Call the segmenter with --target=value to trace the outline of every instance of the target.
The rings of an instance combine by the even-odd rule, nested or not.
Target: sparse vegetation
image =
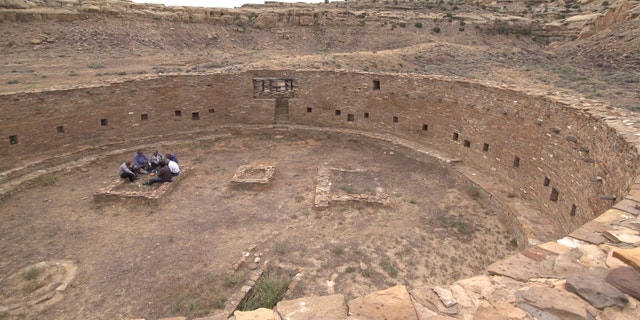
[[[348,194],[355,194],[359,193],[350,185],[346,184],[340,184],[338,188]]]
[[[381,260],[380,265],[380,266],[390,277],[395,278],[398,276],[398,272],[397,265],[386,257]]]
[[[38,180],[38,185],[43,186],[52,186],[57,184],[59,179],[58,177],[52,174],[42,175]]]
[[[30,267],[22,273],[22,279],[26,281],[29,281],[34,280],[38,277],[40,273],[40,269],[35,267]]]
[[[187,316],[191,318],[207,315],[214,309],[221,309],[225,306],[227,298],[218,290],[214,286],[214,277],[208,276],[204,281],[193,284],[188,284],[181,282],[174,285],[171,295],[171,308],[173,313],[177,315]]]
[[[224,286],[228,288],[232,288],[240,284],[244,283],[247,279],[247,278],[246,274],[234,274],[232,275],[226,275],[224,281]]]
[[[87,68],[94,69],[104,69],[105,67],[105,65],[101,63],[89,63],[87,66]]]
[[[274,253],[281,256],[286,254],[287,252],[287,243],[283,241],[279,241],[274,244],[272,249]]]
[[[291,279],[287,276],[281,275],[275,275],[271,273],[264,273],[256,282],[256,283],[247,295],[244,301],[238,306],[238,310],[245,311],[255,310],[259,308],[266,308],[271,309],[280,301],[286,292]]]
[[[472,184],[468,184],[470,185],[467,185],[466,190],[467,194],[473,198],[476,199],[480,196],[480,188],[476,185]]]

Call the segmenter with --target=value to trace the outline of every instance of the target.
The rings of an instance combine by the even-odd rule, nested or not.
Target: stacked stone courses
[[[492,83],[452,77],[328,71],[254,70],[254,71],[185,75],[144,76],[137,79],[103,85],[34,92],[0,94],[0,134],[4,141],[0,143],[2,196],[17,190],[16,181],[35,171],[43,170],[84,157],[98,157],[111,148],[123,149],[167,137],[193,137],[214,132],[224,132],[227,127],[247,128],[277,125],[313,130],[344,130],[383,137],[388,141],[428,147],[442,152],[473,181],[484,187],[483,182],[496,181],[500,187],[485,188],[485,195],[490,199],[499,191],[516,191],[540,220],[551,224],[537,227],[550,230],[548,235],[537,234],[534,227],[524,225],[516,210],[511,210],[513,224],[526,238],[518,244],[523,248],[556,240],[555,236],[568,235],[610,209],[626,197],[636,182],[638,173],[637,130],[629,124],[633,117],[629,112],[610,108],[593,101],[563,96],[557,93],[526,90]],[[294,79],[293,94],[288,97],[288,118],[286,122],[275,123],[275,98],[254,98],[254,78],[279,78]]]

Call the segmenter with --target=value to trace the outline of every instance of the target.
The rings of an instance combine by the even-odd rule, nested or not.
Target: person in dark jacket
[[[159,183],[170,182],[172,181],[172,176],[171,172],[169,168],[166,164],[164,160],[159,162],[159,167],[157,177],[155,177],[151,179],[144,183],[146,185],[151,185],[155,183]]]

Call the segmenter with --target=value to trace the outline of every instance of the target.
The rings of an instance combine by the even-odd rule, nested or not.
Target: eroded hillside
[[[2,31],[0,78],[2,92],[66,87],[126,78],[176,72],[208,72],[222,68],[342,69],[381,72],[439,74],[484,79],[526,87],[537,87],[551,91],[560,91],[604,101],[614,106],[634,110],[640,106],[638,88],[640,81],[640,1],[540,1],[486,2],[397,0],[393,1],[360,0],[322,4],[289,4],[249,5],[236,9],[195,8],[137,4],[126,1],[38,1],[1,0],[0,5],[0,27]]]

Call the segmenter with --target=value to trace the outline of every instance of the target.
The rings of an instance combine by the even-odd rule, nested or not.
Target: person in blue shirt
[[[167,153],[166,156],[166,158],[170,160],[176,162],[174,163],[178,163],[178,160],[175,154],[171,153]]]
[[[149,170],[150,166],[149,159],[144,153],[142,149],[138,149],[136,153],[133,158],[133,162],[135,170],[140,172],[142,174],[147,174]]]

